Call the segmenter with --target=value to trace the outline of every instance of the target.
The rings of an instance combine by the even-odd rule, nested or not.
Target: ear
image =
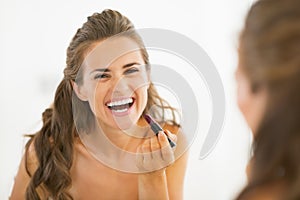
[[[84,101],[88,101],[87,95],[85,93],[82,88],[83,87],[78,86],[78,84],[76,82],[72,81],[72,86],[75,93],[80,100]]]

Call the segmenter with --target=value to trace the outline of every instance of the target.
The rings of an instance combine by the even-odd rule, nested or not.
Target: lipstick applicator
[[[144,115],[143,116],[147,122],[150,126],[152,130],[156,135],[157,136],[159,132],[159,131],[163,131],[163,129],[161,127],[150,115],[146,114]],[[166,135],[170,145],[172,147],[176,146],[176,144]]]

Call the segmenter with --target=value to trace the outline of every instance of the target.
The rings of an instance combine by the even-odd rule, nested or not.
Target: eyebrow
[[[94,72],[110,72],[111,70],[107,68],[98,68],[90,72],[90,74]],[[122,68],[124,69],[130,67],[134,65],[141,65],[141,64],[137,62],[133,62],[131,63],[125,64]]]

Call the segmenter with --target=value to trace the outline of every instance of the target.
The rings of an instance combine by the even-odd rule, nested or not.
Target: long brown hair
[[[300,0],[258,0],[251,8],[246,18],[245,25],[240,38],[240,50],[241,68],[250,81],[253,93],[258,92],[261,88],[265,88],[268,94],[267,107],[264,116],[254,137],[253,148],[252,168],[248,185],[241,193],[237,199],[246,199],[258,189],[268,188],[278,184],[282,186],[283,190],[282,196],[277,197],[285,200],[300,199],[300,122],[300,11]]]
[[[147,66],[150,67],[148,55],[141,38],[136,32],[134,26],[127,18],[116,11],[110,10],[105,10],[101,13],[96,13],[89,17],[80,29],[78,29],[67,50],[66,68],[64,70],[64,78],[60,83],[56,91],[53,105],[45,110],[43,114],[43,125],[40,131],[33,135],[26,146],[26,164],[28,157],[28,150],[33,141],[38,163],[36,171],[32,174],[26,165],[27,173],[32,177],[26,191],[26,199],[34,200],[40,198],[37,190],[41,188],[45,191],[48,196],[54,199],[73,199],[68,192],[72,182],[70,175],[70,169],[73,162],[74,140],[77,135],[77,129],[86,129],[93,118],[92,112],[87,102],[82,101],[73,93],[72,81],[76,81],[80,85],[80,67],[86,55],[91,49],[94,43],[110,37],[128,31],[132,32],[128,36],[136,42],[140,47],[143,58]],[[144,112],[147,112],[152,106],[156,106],[157,110],[154,114],[158,116],[163,120],[166,120],[164,114],[166,110],[170,110],[174,119],[170,120],[173,125],[178,125],[175,120],[175,109],[169,106],[167,102],[160,97],[153,84],[151,82],[148,92],[148,101]],[[75,112],[74,105],[81,111],[80,114]]]

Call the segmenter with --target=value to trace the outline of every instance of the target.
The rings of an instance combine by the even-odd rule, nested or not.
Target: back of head
[[[246,19],[245,26],[240,38],[240,67],[250,81],[252,92],[257,92],[262,88],[266,89],[268,96],[266,111],[254,139],[254,148],[252,172],[248,185],[238,198],[241,199],[256,188],[267,186],[280,181],[285,187],[284,199],[300,199],[300,158],[298,154],[300,151],[300,82],[300,0],[258,0],[252,7],[249,12]]]

